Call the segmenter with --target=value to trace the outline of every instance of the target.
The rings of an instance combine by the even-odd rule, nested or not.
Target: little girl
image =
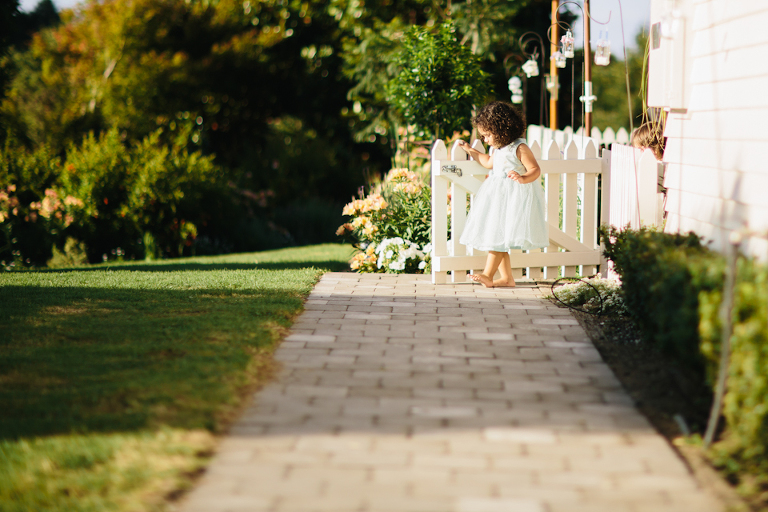
[[[538,179],[541,173],[539,166],[533,154],[523,138],[526,126],[524,117],[511,104],[503,102],[492,102],[481,109],[471,121],[485,141],[497,150],[490,156],[472,148],[463,140],[459,144],[467,154],[484,167],[492,170],[476,194],[460,242],[477,250],[488,251],[487,261],[482,274],[469,276],[472,280],[488,287],[515,287],[508,249],[535,249],[549,246],[549,240],[543,191]],[[502,278],[493,280],[498,269]]]

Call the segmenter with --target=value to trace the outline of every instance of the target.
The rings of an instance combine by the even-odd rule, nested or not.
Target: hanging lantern
[[[561,39],[561,53],[567,58],[573,58],[575,53],[574,52],[574,39],[573,34],[569,28]]]
[[[665,13],[661,22],[661,36],[665,38],[674,38],[678,30],[682,16],[682,12],[679,0],[667,0],[664,7]]]
[[[531,58],[523,64],[522,69],[525,73],[528,78],[539,75],[539,70],[537,62],[532,58]]]
[[[600,33],[600,38],[598,41],[595,53],[595,64],[601,66],[605,66],[609,65],[611,52],[610,47],[610,42],[607,37],[607,31],[605,39],[602,36],[602,30]]]
[[[512,102],[518,104],[523,102],[522,80],[518,76],[514,76],[509,79],[508,84],[509,89],[512,94],[511,98]]]
[[[545,83],[547,91],[550,93],[550,98],[557,100],[558,98],[560,85],[559,84],[559,80],[557,75],[545,75]]]
[[[555,61],[555,64],[557,68],[565,68],[566,66],[567,60],[565,55],[559,51],[555,51],[550,58]]]

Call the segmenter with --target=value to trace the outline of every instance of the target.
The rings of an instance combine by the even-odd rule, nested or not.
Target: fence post
[[[436,175],[439,170],[442,160],[448,160],[448,155],[447,150],[443,141],[439,139],[434,143],[431,153],[432,161],[432,235],[433,259],[448,256],[447,237],[447,204],[448,196],[447,179]],[[432,278],[432,284],[446,284],[448,275],[444,272],[435,272],[433,263]]]

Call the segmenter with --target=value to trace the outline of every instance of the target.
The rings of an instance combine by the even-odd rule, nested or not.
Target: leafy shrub
[[[388,89],[388,100],[402,115],[409,124],[416,125],[422,133],[439,138],[441,133],[448,134],[468,127],[473,107],[481,103],[490,93],[489,76],[484,72],[479,58],[457,40],[454,27],[451,23],[445,23],[433,29],[413,25],[403,37],[403,50],[398,57],[397,63],[401,69],[399,73],[390,83]]]
[[[602,228],[600,235],[605,248],[605,256],[613,262],[615,270],[620,274],[627,309],[639,328],[645,340],[656,345],[662,352],[676,359],[693,371],[704,374],[704,359],[699,349],[698,327],[699,323],[699,291],[716,289],[722,285],[722,265],[719,274],[715,271],[704,272],[713,260],[712,253],[702,246],[696,234],[672,235],[646,228],[620,231],[614,228]]]
[[[606,248],[606,256],[612,261],[622,280],[627,308],[642,330],[645,338],[663,349],[683,367],[700,369],[702,385],[715,386],[720,356],[721,326],[719,315],[724,280],[725,258],[702,246],[696,234],[678,235],[658,232],[648,229],[619,231],[613,228],[602,228],[601,238]],[[732,313],[733,327],[727,390],[724,400],[723,415],[726,421],[726,428],[720,441],[715,444],[712,451],[715,463],[746,485],[768,487],[768,357],[768,268],[742,256],[739,260]]]
[[[5,145],[0,151],[0,191],[4,194],[0,204],[0,260],[13,261],[18,265],[28,265],[32,263],[43,263],[50,258],[52,246],[61,238],[56,216],[49,218],[41,217],[40,212],[29,206],[40,204],[54,185],[60,168],[60,160],[53,155],[47,147],[41,147],[33,152],[7,141]]]
[[[160,142],[161,131],[155,132],[133,147],[125,147],[115,129],[98,136],[92,134],[86,137],[80,147],[70,146],[60,180],[65,190],[84,201],[88,217],[80,223],[80,229],[84,231],[79,238],[86,240],[93,260],[119,245],[128,250],[131,257],[145,257],[141,242],[145,233],[150,232],[162,254],[174,256],[181,255],[187,247],[191,246],[198,233],[198,226],[207,221],[208,209],[203,207],[210,192],[222,187],[219,171],[210,157],[175,146],[169,148]]]
[[[160,139],[161,132],[157,131],[134,145],[126,147],[116,129],[97,135],[89,134],[79,146],[70,145],[63,162],[44,147],[33,152],[7,143],[0,153],[0,260],[29,265],[43,265],[56,252],[58,261],[66,251],[65,244],[68,237],[81,241],[88,247],[90,262],[108,259],[110,254],[132,258],[171,256],[194,253],[194,241],[200,233],[222,224],[219,205],[232,202],[223,199],[233,193],[226,188],[221,171],[213,162],[213,157],[189,151],[183,146],[165,145]]]
[[[757,484],[768,487],[768,269],[748,259],[740,259],[734,293],[733,326],[727,392],[724,399],[723,412],[728,428],[721,442],[715,445],[716,463],[734,475],[743,472],[759,475]],[[700,292],[701,333],[701,350],[710,363],[710,371],[713,376],[720,358],[721,326],[719,311],[722,294],[720,288]]]

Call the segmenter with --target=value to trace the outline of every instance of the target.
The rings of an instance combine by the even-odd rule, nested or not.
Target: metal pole
[[[590,13],[589,0],[584,0],[584,54],[585,64],[584,71],[585,75],[584,84],[584,98],[591,98],[593,94],[592,90],[591,73],[590,27]],[[584,118],[585,131],[584,136],[590,136],[592,125],[592,101],[589,100],[584,103],[585,107],[585,120]]]
[[[554,60],[550,58],[550,75],[555,87],[550,93],[550,129],[555,130],[557,129],[557,103],[558,91],[556,90],[557,82],[557,68]],[[551,5],[551,18],[552,34],[550,55],[553,55],[557,48],[559,33],[557,21],[558,17],[559,0],[552,0]]]
[[[522,101],[523,113],[524,117],[527,119],[527,102],[528,98],[527,93],[527,76],[524,76],[522,80],[523,80],[523,103]]]

